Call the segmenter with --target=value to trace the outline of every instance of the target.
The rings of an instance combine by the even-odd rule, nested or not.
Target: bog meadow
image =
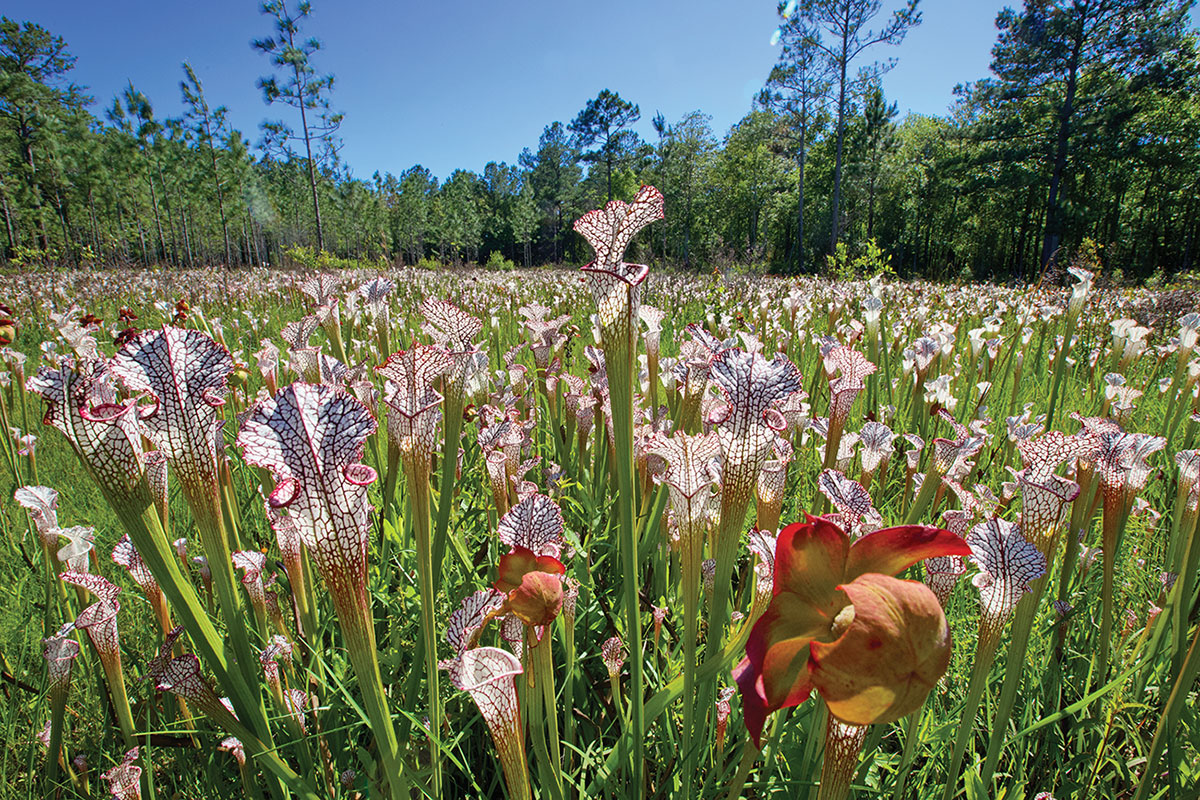
[[[771,61],[742,117],[718,138],[707,114],[655,115],[644,139],[639,104],[605,88],[509,162],[437,176],[424,166],[358,178],[343,157],[343,113],[310,3],[268,0],[250,37],[269,114],[253,145],[190,61],[182,64],[178,117],[162,115],[133,81],[107,102],[92,95],[68,40],[37,21],[0,18],[0,196],[5,224],[0,313],[0,798],[347,798],[798,798],[1183,800],[1200,796],[1200,288],[1193,271],[1200,230],[1200,56],[1191,0],[1029,0],[989,15],[989,74],[958,86],[946,115],[900,114],[884,85],[910,37],[948,4],[854,0],[766,2]]]

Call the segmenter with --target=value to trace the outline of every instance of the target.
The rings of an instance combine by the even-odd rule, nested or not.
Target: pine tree
[[[317,170],[313,146],[315,142],[327,151],[336,151],[333,141],[334,134],[340,125],[344,115],[332,111],[328,100],[335,80],[331,74],[318,75],[310,62],[310,57],[322,47],[321,42],[314,37],[300,42],[300,23],[311,15],[311,4],[305,0],[298,3],[294,12],[288,9],[286,0],[269,0],[262,5],[261,12],[274,18],[277,35],[253,41],[252,48],[271,57],[271,63],[283,73],[282,81],[275,76],[259,78],[258,84],[268,105],[279,101],[299,110],[301,121],[300,138],[304,143],[314,216],[317,248],[324,251],[325,243],[317,181]]]

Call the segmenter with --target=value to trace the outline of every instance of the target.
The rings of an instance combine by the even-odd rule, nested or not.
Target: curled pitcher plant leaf
[[[627,264],[623,261],[625,250],[639,231],[654,221],[664,217],[664,196],[654,186],[643,186],[630,205],[618,200],[610,201],[604,208],[591,211],[574,222],[574,229],[584,236],[595,252],[595,259],[583,268],[587,275],[598,310],[602,332],[613,331],[631,338],[636,331],[639,310],[639,298],[637,289],[649,273],[646,265]],[[609,336],[604,332],[606,352],[610,347]]]
[[[414,471],[417,479],[428,479],[428,463],[437,443],[437,426],[441,416],[442,397],[434,387],[434,381],[448,372],[453,364],[449,354],[440,348],[426,345],[415,345],[408,350],[392,354],[376,371],[389,380],[384,398],[389,407],[388,422],[389,439],[398,447],[407,469]]]
[[[13,496],[18,504],[27,510],[39,537],[46,549],[51,550],[59,544],[57,510],[59,493],[51,487],[26,485],[16,489]]]
[[[270,470],[278,483],[268,502],[275,508],[288,507],[300,538],[313,556],[318,571],[328,584],[335,603],[365,607],[366,563],[370,508],[366,489],[376,478],[374,470],[359,462],[366,439],[375,431],[377,424],[365,406],[343,390],[323,385],[294,383],[258,405],[243,424],[237,440],[249,464]]]
[[[448,670],[452,684],[461,691],[467,692],[476,704],[487,725],[500,759],[510,798],[526,800],[531,796],[524,744],[524,729],[514,678],[523,672],[520,660],[505,650],[493,647],[479,647],[462,651],[456,658],[439,663],[439,667]]]
[[[203,675],[199,660],[192,654],[173,656],[173,650],[176,642],[183,632],[183,627],[176,627],[165,636],[159,653],[147,661],[146,669],[147,677],[157,691],[166,691],[186,700],[211,718],[214,722],[227,730],[237,730],[236,716],[215,692]]]
[[[142,430],[164,455],[194,510],[206,496],[216,493],[220,429],[222,424],[219,409],[223,406],[228,377],[234,365],[228,350],[198,330],[165,327],[160,330],[147,331],[126,344],[113,358],[113,372],[131,391],[147,393],[153,401],[153,405],[141,411]]]
[[[59,430],[65,437],[107,500],[118,513],[138,513],[150,503],[150,493],[144,475],[142,436],[135,400],[131,399],[117,404],[112,385],[112,373],[107,362],[98,360],[82,364],[77,371],[71,361],[66,360],[56,369],[42,367],[28,385],[29,390],[42,397],[46,407],[43,423]]]
[[[723,488],[728,493],[734,493],[744,504],[751,497],[760,471],[770,455],[777,433],[786,429],[786,421],[773,404],[800,389],[801,376],[793,363],[783,355],[768,361],[761,354],[728,347],[720,352],[711,361],[711,376],[723,394],[724,404],[712,412],[708,421],[716,425],[723,458]]]
[[[810,517],[784,528],[777,542],[772,600],[753,629],[746,645],[746,657],[733,672],[742,694],[746,726],[759,745],[766,717],[777,709],[800,704],[814,689],[820,692],[834,717],[854,726],[896,720],[917,709],[948,666],[950,653],[949,629],[939,603],[924,584],[892,577],[921,560],[934,556],[971,554],[964,540],[940,528],[913,525],[882,529],[851,542],[847,533],[827,519]]]
[[[133,747],[125,755],[122,761],[100,776],[108,785],[110,795],[118,800],[138,800],[142,797],[140,781],[143,769],[135,764],[139,758],[139,747]]]

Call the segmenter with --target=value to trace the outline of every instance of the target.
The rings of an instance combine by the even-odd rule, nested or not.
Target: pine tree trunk
[[[843,32],[840,66],[839,95],[837,113],[837,123],[836,152],[831,224],[830,255],[834,253],[840,237],[840,207],[845,125],[844,124],[848,43],[847,39],[848,33]]]
[[[1069,143],[1070,125],[1074,110],[1074,104],[1077,85],[1077,75],[1083,42],[1083,31],[1084,19],[1081,20],[1069,63],[1066,92],[1059,118],[1059,124],[1053,169],[1049,186],[1046,210],[1046,224],[1040,264],[1043,271],[1057,252],[1062,239],[1059,201],[1059,195],[1062,177],[1065,170]]]
[[[161,220],[153,178],[151,175],[147,175],[147,181],[149,186],[155,223],[159,242],[159,260],[165,260],[166,256],[166,243]]]
[[[15,251],[18,243],[16,236],[15,226],[11,209],[8,201],[7,192],[5,192],[0,183],[0,205],[2,205],[5,222],[5,226],[7,239],[7,254],[12,255]]]

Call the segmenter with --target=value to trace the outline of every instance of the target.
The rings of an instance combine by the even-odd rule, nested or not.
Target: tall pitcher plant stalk
[[[442,782],[441,758],[437,743],[442,717],[436,642],[434,557],[431,533],[431,463],[443,398],[433,387],[434,381],[445,376],[455,366],[450,355],[439,347],[415,344],[408,350],[394,353],[376,371],[386,378],[385,397],[388,408],[388,433],[390,443],[398,449],[406,485],[415,539],[421,607],[421,624],[429,702],[434,795],[440,795]],[[443,463],[443,480],[448,482],[454,473],[455,463]]]
[[[714,434],[689,435],[677,432],[669,438],[661,438],[653,444],[650,451],[667,461],[667,470],[660,478],[668,487],[670,505],[679,535],[681,589],[684,609],[683,658],[684,683],[683,687],[682,770],[685,797],[690,797],[694,783],[688,777],[694,774],[699,746],[695,740],[695,725],[697,642],[699,627],[703,548],[708,529],[708,515],[718,471],[715,462],[721,452]]]
[[[1057,548],[1060,527],[1067,507],[1079,494],[1079,485],[1053,473],[1060,464],[1077,456],[1082,448],[1077,439],[1054,430],[1037,437],[1021,441],[1017,446],[1025,468],[1017,474],[1022,499],[1021,530],[1049,565]],[[989,743],[987,757],[981,775],[984,785],[988,785],[999,757],[1004,738],[999,732],[1006,731],[1024,670],[1027,646],[1048,577],[1044,575],[1030,581],[1031,591],[1022,597],[1017,606],[1012,627],[1003,686],[991,728],[995,732]]]
[[[370,526],[367,488],[377,478],[374,470],[360,462],[366,440],[378,427],[366,406],[343,390],[324,385],[294,384],[258,404],[243,423],[237,439],[248,464],[270,470],[277,485],[268,502],[276,509],[286,508],[330,593],[351,662],[358,681],[384,769],[384,780],[396,800],[404,796],[398,744],[379,669],[373,618],[367,590],[367,550]]]
[[[631,204],[612,200],[604,208],[591,211],[576,221],[573,228],[587,240],[595,252],[595,259],[583,268],[597,307],[612,414],[619,527],[619,550],[621,554],[623,597],[626,616],[626,637],[630,650],[631,671],[629,724],[623,744],[632,748],[633,760],[630,791],[636,796],[641,796],[644,755],[643,703],[644,679],[639,589],[640,579],[635,525],[633,407],[640,294],[640,287],[649,273],[648,266],[624,263],[625,250],[640,230],[664,216],[664,196],[653,186],[643,186]]]
[[[471,342],[482,330],[482,320],[469,314],[447,301],[429,299],[422,303],[420,310],[426,321],[423,328],[437,346],[447,350],[451,363],[441,379],[443,427],[443,443],[441,453],[441,474],[438,486],[438,509],[432,543],[433,549],[432,565],[435,591],[440,585],[442,560],[445,550],[455,490],[464,408],[469,385],[481,374],[486,374],[487,355]]]

